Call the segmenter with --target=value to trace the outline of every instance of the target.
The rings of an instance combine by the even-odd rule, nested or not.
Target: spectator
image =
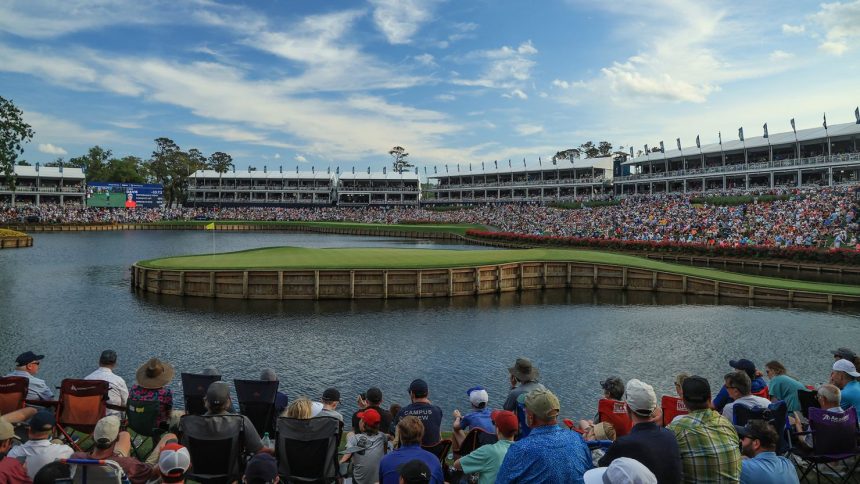
[[[302,419],[309,419],[313,417],[313,406],[311,401],[304,397],[299,397],[290,404],[287,408],[285,417],[289,418]]]
[[[618,438],[597,464],[602,467],[610,465],[614,460],[624,457],[634,459],[648,468],[656,477],[660,483],[681,483],[681,459],[677,440],[671,431],[661,427],[654,420],[659,418],[656,394],[651,386],[636,379],[628,381],[625,392],[627,412],[634,424],[629,434]]]
[[[396,419],[397,424],[401,418],[408,416],[415,416],[421,420],[423,428],[423,436],[422,445],[433,445],[441,440],[441,429],[442,411],[440,407],[433,405],[429,399],[429,391],[427,383],[421,379],[417,379],[411,382],[409,389],[410,398],[412,403],[401,409]]]
[[[603,391],[603,398],[621,402],[625,391],[625,386],[624,382],[621,378],[613,376],[608,378],[605,380],[600,382],[600,385]]]
[[[84,378],[87,380],[100,380],[105,381],[109,384],[108,403],[117,406],[126,406],[129,394],[129,390],[124,379],[113,372],[117,363],[117,355],[115,351],[111,350],[106,350],[101,353],[99,360],[99,368]],[[108,409],[107,415],[121,416],[122,412],[118,410]]]
[[[354,430],[359,428],[360,417],[357,415],[365,409],[375,409],[381,418],[380,425],[380,431],[393,435],[394,431],[392,427],[392,422],[393,418],[396,414],[393,406],[389,412],[385,410],[381,407],[383,400],[383,395],[380,389],[376,387],[370,387],[365,394],[358,395],[357,399],[357,403],[359,410],[353,414],[351,421]],[[399,412],[399,405],[396,412]]]
[[[534,367],[531,361],[526,358],[518,358],[513,366],[509,368],[509,378],[511,390],[503,406],[504,410],[516,412],[518,403],[524,403],[518,398],[522,395],[524,400],[526,394],[535,389],[544,389],[545,387],[538,382],[539,376],[539,372],[538,368]]]
[[[288,395],[278,390],[276,394],[275,403],[275,415],[278,416],[282,415],[289,403]],[[279,381],[278,377],[274,370],[270,369],[265,369],[261,371],[260,380],[267,381]]]
[[[687,372],[682,372],[675,376],[674,385],[677,396],[683,398],[682,389],[683,381],[690,376]]]
[[[838,387],[832,384],[823,384],[818,389],[816,399],[821,409],[834,413],[841,414],[845,411],[840,405],[841,399],[841,393]],[[803,436],[802,444],[807,448],[811,449],[813,446],[813,437],[811,433],[808,433]],[[800,433],[804,431],[802,420],[799,418],[791,418],[797,432]]]
[[[495,434],[495,428],[491,416],[491,411],[487,408],[488,398],[488,392],[482,387],[478,386],[467,390],[467,395],[469,399],[472,410],[468,415],[462,416],[459,410],[455,409],[453,413],[454,420],[452,437],[453,443],[453,450],[457,452],[466,436],[466,430],[470,430],[474,428],[480,428],[490,434]]]
[[[425,463],[420,460],[412,460],[402,465],[399,470],[400,474],[399,484],[429,484],[432,479],[432,474],[430,468]]]
[[[325,417],[332,417],[338,419],[342,427],[344,420],[343,415],[339,412],[336,409],[340,401],[340,392],[335,388],[328,388],[323,393],[321,401],[323,408],[316,416]]]
[[[171,390],[164,387],[171,382],[175,374],[173,366],[156,358],[152,358],[136,370],[136,383],[130,390],[128,399],[134,401],[158,401],[160,405],[158,416],[156,420],[156,426],[160,428],[167,428],[170,419],[173,406],[173,394]]]
[[[158,464],[158,469],[162,482],[166,484],[184,484],[186,474],[191,465],[191,461],[190,454],[187,448],[177,443],[168,443],[162,450],[159,455]]]
[[[841,408],[846,409],[853,407],[860,412],[860,383],[856,380],[860,375],[857,371],[855,365],[846,359],[836,360],[833,365],[830,377],[830,383],[839,388],[841,393]]]
[[[204,416],[237,415],[229,412],[231,405],[231,401],[229,387],[227,383],[221,381],[217,381],[210,384],[207,390],[204,402],[207,411]],[[255,428],[250,420],[247,416],[241,415],[241,417],[244,421],[243,426],[244,430],[242,434],[244,440],[243,445],[243,451],[250,454],[254,454],[264,449],[261,439]],[[213,420],[208,424],[207,429],[213,433],[212,438],[226,438],[219,435],[229,428],[224,420]]]
[[[28,474],[32,480],[43,466],[57,459],[69,458],[74,451],[71,447],[61,444],[54,444],[50,440],[53,429],[56,423],[54,415],[50,411],[42,410],[30,419],[28,434],[29,440],[23,444],[12,448],[7,454],[7,458],[25,457]]]
[[[53,392],[44,380],[35,377],[40,368],[41,362],[44,358],[44,355],[37,355],[30,350],[19,355],[16,359],[16,369],[5,376],[15,376],[28,378],[29,382],[27,399],[34,400],[53,400],[54,396]]]
[[[398,448],[384,456],[380,462],[379,475],[379,484],[398,484],[400,477],[400,470],[403,465],[413,460],[419,460],[426,465],[430,473],[432,484],[443,484],[444,479],[440,462],[436,456],[429,452],[419,447],[423,437],[424,427],[421,420],[415,416],[408,415],[400,419],[396,428],[395,444]]]
[[[33,484],[54,484],[59,480],[65,482],[72,477],[71,472],[71,466],[65,463],[56,461],[45,464],[33,479]]]
[[[755,367],[754,363],[746,359],[741,359],[737,360],[732,360],[728,363],[733,369],[744,371],[748,376],[751,381],[751,393],[763,397],[767,397],[767,384]],[[722,412],[725,406],[733,400],[729,395],[726,388],[722,387],[713,401],[713,408],[719,412]]]
[[[1,419],[11,424],[15,424],[27,421],[34,415],[38,412],[37,408],[33,407],[25,407],[2,415],[0,418]]]
[[[768,399],[750,394],[750,387],[751,383],[748,375],[743,371],[736,371],[724,375],[725,382],[724,387],[727,391],[732,402],[725,405],[722,414],[728,421],[734,423],[734,405],[741,404],[751,407],[767,407],[772,403]]]
[[[740,484],[800,484],[794,465],[787,458],[776,455],[775,450],[779,440],[779,435],[771,424],[763,420],[750,420],[744,427],[736,426],[737,432],[741,439],[742,453],[747,459],[743,459],[740,480]]]
[[[856,360],[857,356],[855,352],[845,347],[841,347],[836,350],[832,352],[835,360],[845,359],[855,364],[857,364]]]
[[[531,431],[528,437],[511,445],[499,471],[496,482],[501,484],[510,483],[582,483],[584,472],[592,467],[591,454],[579,433],[560,428],[556,420],[561,407],[556,396],[547,389],[537,389],[529,392],[525,399],[526,419]]]
[[[805,386],[793,378],[787,375],[787,370],[779,361],[773,360],[765,364],[767,375],[770,379],[768,386],[770,396],[772,401],[780,400],[785,401],[789,412],[801,411],[801,406],[798,397],[798,390],[804,391],[807,390]]]
[[[396,431],[396,418],[402,408],[402,406],[398,403],[393,403],[389,408],[389,414],[391,421],[389,435],[393,437]]]
[[[387,436],[379,430],[381,422],[381,415],[374,408],[368,408],[361,412],[358,412],[360,433],[350,433],[347,437],[345,453],[341,459],[341,463],[352,461],[352,476],[354,484],[373,484],[378,479],[380,462],[385,453],[387,442]]]
[[[646,466],[632,458],[624,457],[616,458],[608,467],[603,467],[589,470],[585,473],[584,478],[585,484],[601,484],[605,483],[618,484],[652,484],[663,483]]]
[[[474,450],[469,454],[458,459],[454,462],[452,467],[456,471],[462,470],[465,474],[478,474],[478,484],[491,484],[495,483],[501,465],[518,431],[518,419],[514,413],[506,410],[496,410],[491,413],[491,417],[498,440],[496,443],[484,445]]]
[[[704,377],[692,376],[684,380],[682,390],[684,402],[689,412],[671,423],[668,428],[674,433],[678,442],[681,457],[683,482],[690,484],[700,483],[735,482],[739,479],[741,468],[741,460],[738,435],[731,423],[710,407],[711,392],[709,383]]]
[[[242,480],[242,484],[276,484],[280,482],[278,471],[278,465],[276,460],[272,455],[264,453],[260,453],[251,458],[246,467]]]
[[[24,465],[18,459],[5,457],[12,448],[13,440],[17,438],[14,431],[12,424],[4,419],[0,419],[0,482],[11,484],[29,484],[31,480]]]

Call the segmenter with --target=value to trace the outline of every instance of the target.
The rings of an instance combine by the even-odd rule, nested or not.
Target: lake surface
[[[221,370],[225,379],[257,377],[261,368],[273,367],[280,376],[282,389],[292,398],[301,395],[318,398],[329,385],[341,389],[343,412],[355,411],[355,396],[372,385],[381,387],[386,403],[408,403],[407,387],[412,379],[421,377],[429,382],[431,399],[442,407],[448,424],[453,409],[468,410],[467,388],[483,384],[490,393],[490,407],[500,406],[508,392],[507,369],[519,355],[530,357],[541,370],[542,381],[560,396],[564,417],[591,418],[600,394],[599,381],[611,375],[640,379],[654,385],[659,394],[671,392],[674,375],[682,370],[707,376],[716,392],[731,359],[747,357],[763,368],[765,362],[776,358],[807,385],[827,382],[833,360],[829,351],[844,345],[860,351],[860,318],[857,314],[774,307],[720,304],[713,299],[631,292],[553,291],[416,300],[302,301],[237,301],[132,293],[128,267],[137,260],[166,256],[210,252],[212,233],[177,231],[34,233],[34,248],[0,251],[0,372],[12,370],[15,356],[28,349],[46,355],[39,376],[56,386],[64,377],[82,377],[95,368],[101,350],[111,348],[120,356],[117,372],[132,384],[136,368],[151,356],[163,357],[178,369],[172,387],[180,400],[179,372],[198,372],[211,365]],[[214,249],[224,251],[283,245],[334,247],[485,248],[423,240],[294,233],[217,233]]]

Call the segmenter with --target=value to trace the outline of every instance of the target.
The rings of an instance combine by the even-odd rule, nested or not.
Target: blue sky
[[[853,110],[860,101],[860,0],[823,3],[805,1],[555,0],[371,0],[361,1],[261,0],[252,2],[129,0],[6,0],[0,3],[0,95],[15,101],[37,134],[22,156],[32,162],[80,155],[96,143],[121,155],[151,156],[155,137],[168,136],[185,149],[230,152],[238,168],[254,167],[381,167],[391,163],[387,151],[394,145],[404,146],[418,167],[523,158],[531,164],[588,140],[607,140],[618,146],[673,145],[676,136],[689,146],[699,134],[703,143],[716,141],[718,131],[731,138],[742,125],[751,137],[768,121],[770,132],[790,130],[788,119],[795,117],[799,128],[820,125],[823,111],[831,124],[854,121]]]

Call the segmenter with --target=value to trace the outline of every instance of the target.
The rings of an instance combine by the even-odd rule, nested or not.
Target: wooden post
[[[185,275],[186,275],[185,271],[180,271],[179,274],[179,295],[184,297],[185,293]]]
[[[655,270],[652,274],[652,290],[656,290],[657,288],[658,273]]]
[[[474,270],[474,294],[478,295],[479,293],[480,295],[480,267],[476,267]]]
[[[210,274],[209,289],[210,297],[215,297],[216,295],[215,273],[213,270]]]
[[[383,290],[384,295],[384,299],[388,299],[388,271],[383,271],[383,286],[384,292]]]
[[[314,299],[317,300],[319,299],[319,294],[320,294],[319,290],[320,272],[319,270],[315,270],[314,273]]]
[[[571,287],[572,283],[572,265],[571,263],[567,263],[566,268],[566,286],[567,288]]]
[[[422,282],[422,276],[423,272],[421,269],[417,269],[416,272],[416,283],[417,289],[416,294],[417,298],[421,298],[422,296],[422,291],[423,287]]]
[[[542,266],[542,279],[541,277],[542,285],[542,289],[546,290],[547,282],[547,277],[548,265],[549,264],[545,263]]]
[[[715,281],[714,284],[714,296],[719,296],[720,288],[720,283],[719,281]]]
[[[454,295],[453,290],[453,269],[448,269],[448,295],[449,297]]]
[[[502,267],[503,266],[499,265],[497,266],[496,267],[496,292],[500,293],[502,289],[502,273],[503,275]]]
[[[355,298],[355,271],[351,269],[350,274],[350,298],[353,299]]]
[[[595,265],[593,265],[593,278],[592,282],[593,288],[597,288],[598,278],[598,267],[595,263]]]
[[[161,293],[161,271],[159,270],[160,271],[156,271],[156,276],[155,285],[156,293],[159,294]]]
[[[246,299],[248,298],[248,284],[249,276],[248,271],[243,271],[242,293],[242,297]]]
[[[281,269],[281,271],[278,271],[278,299],[283,299],[284,297],[284,288],[283,281],[284,277],[284,273]]]
[[[684,275],[682,277],[682,293],[687,293],[688,289],[688,284],[687,277],[688,276]]]
[[[518,267],[518,290],[522,291],[525,287],[524,280],[524,273],[523,264],[519,262]]]
[[[628,285],[628,268],[623,266],[622,271],[622,288],[626,289]]]

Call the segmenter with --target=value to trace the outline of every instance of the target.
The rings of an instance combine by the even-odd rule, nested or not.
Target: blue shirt
[[[380,463],[379,470],[379,482],[382,484],[399,484],[399,468],[404,464],[413,460],[419,460],[425,463],[431,471],[431,484],[444,484],[444,479],[439,459],[431,453],[422,449],[416,444],[405,445],[383,457]]]
[[[533,428],[528,437],[511,445],[499,471],[496,484],[517,483],[574,483],[583,484],[583,473],[592,467],[591,453],[580,435],[576,432],[553,425]]]
[[[460,428],[464,430],[468,429],[479,428],[495,436],[496,430],[491,418],[491,410],[487,408],[481,410],[475,411],[461,418]]]
[[[799,484],[799,480],[794,465],[787,459],[777,455],[773,452],[763,452],[752,458],[743,460],[740,480],[740,484]]]
[[[860,382],[855,380],[848,383],[841,391],[841,402],[840,406],[844,409],[847,409],[852,406],[860,412]]]
[[[440,429],[443,414],[441,408],[430,403],[422,402],[414,402],[401,409],[394,422],[395,426],[403,418],[407,416],[414,416],[420,419],[424,427],[424,433],[422,441],[422,445],[433,445],[441,440],[441,433]]]
[[[44,380],[38,378],[25,371],[19,370],[15,370],[5,376],[15,376],[28,378],[29,382],[28,393],[26,398],[30,400],[53,400],[54,397],[53,392],[48,386]]]

